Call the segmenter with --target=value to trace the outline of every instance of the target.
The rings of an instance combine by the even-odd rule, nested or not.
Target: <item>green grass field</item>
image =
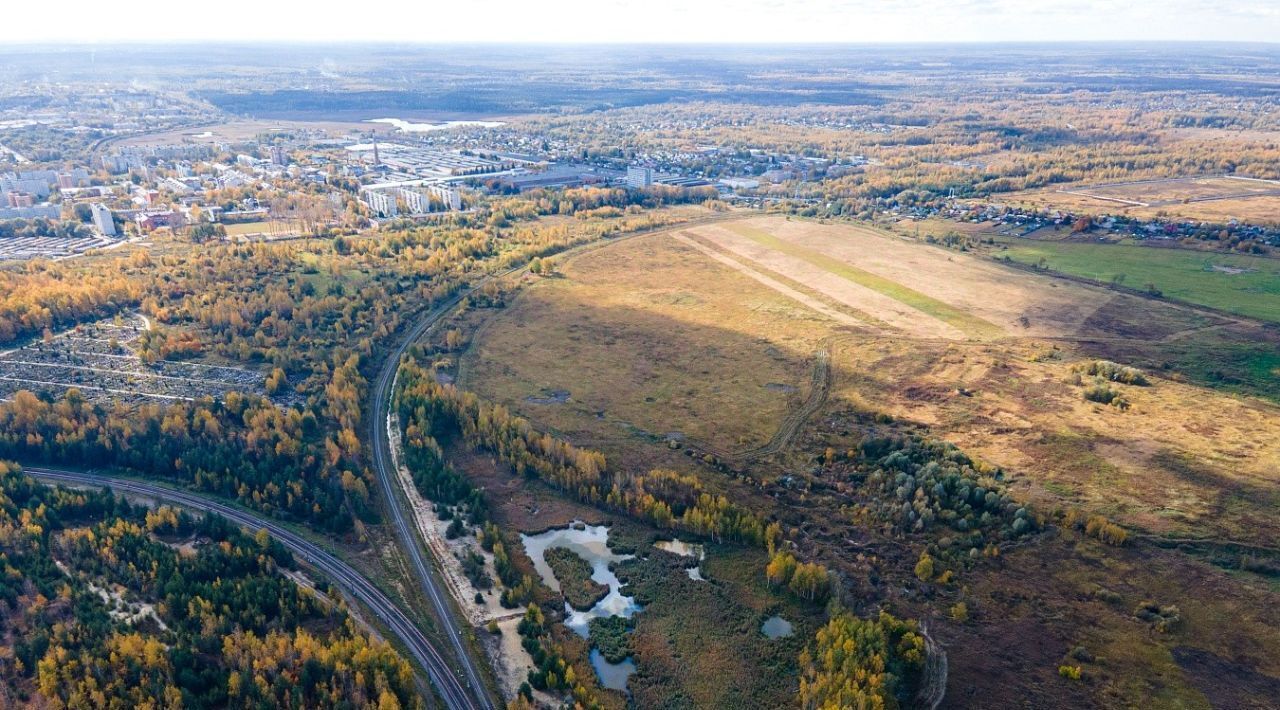
[[[1021,263],[1036,264],[1043,258],[1049,269],[1109,283],[1121,275],[1125,286],[1141,289],[1152,283],[1167,297],[1280,324],[1280,261],[1261,257],[1135,246],[1075,243],[1010,242],[1007,251],[997,252]]]

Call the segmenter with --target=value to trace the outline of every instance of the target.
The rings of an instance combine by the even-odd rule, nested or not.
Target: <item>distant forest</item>
[[[438,112],[480,114],[529,113],[562,110],[597,110],[700,101],[776,106],[801,104],[840,105],[878,105],[883,99],[871,93],[850,88],[827,88],[815,90],[804,87],[783,88],[636,89],[608,87],[586,87],[556,83],[446,91],[365,90],[361,91],[291,90],[244,92],[204,92],[199,97],[232,114],[270,118],[283,118],[306,114],[332,115],[357,113],[364,115],[403,112]]]

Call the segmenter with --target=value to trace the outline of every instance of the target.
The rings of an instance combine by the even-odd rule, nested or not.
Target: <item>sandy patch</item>
[[[415,524],[433,557],[438,561],[447,588],[473,628],[496,620],[503,631],[501,643],[483,643],[502,686],[505,698],[513,698],[534,662],[521,645],[515,628],[525,611],[524,605],[513,609],[504,608],[499,602],[498,583],[492,554],[483,550],[474,536],[467,535],[451,540],[446,537],[446,530],[450,523],[439,519],[432,509],[432,504],[419,493],[406,466],[402,464],[402,444],[397,412],[391,411],[387,423],[393,463],[401,489],[409,502]],[[495,586],[488,590],[477,590],[463,570],[461,558],[473,551],[484,558],[486,569]],[[478,605],[475,600],[478,592],[484,602]],[[483,628],[478,634],[489,634]]]
[[[159,617],[153,604],[142,602],[133,602],[125,600],[123,587],[108,589],[100,586],[89,580],[85,580],[89,590],[98,596],[108,608],[108,613],[113,619],[131,626],[150,617],[163,630],[168,630],[167,626]],[[55,560],[55,566],[67,576],[72,576],[70,569],[60,561]]]

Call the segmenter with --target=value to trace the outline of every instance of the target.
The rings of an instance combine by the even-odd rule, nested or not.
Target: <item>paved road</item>
[[[109,486],[116,491],[147,496],[199,511],[216,513],[239,525],[255,532],[264,529],[300,559],[319,570],[332,582],[365,605],[401,640],[429,677],[450,710],[486,707],[475,700],[442,656],[424,635],[393,602],[357,571],[319,546],[277,523],[201,495],[129,479],[96,474],[25,466],[25,472],[42,481],[74,485]]]

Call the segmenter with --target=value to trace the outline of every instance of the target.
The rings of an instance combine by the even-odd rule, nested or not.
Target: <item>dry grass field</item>
[[[1070,185],[1052,189],[1039,189],[1009,195],[1005,201],[1015,204],[1024,204],[1087,213],[1122,213],[1142,218],[1167,217],[1223,222],[1232,219],[1258,223],[1280,223],[1280,182],[1242,179],[1216,176],[1207,177],[1142,181],[1089,185]]]
[[[1192,178],[1122,182],[1061,188],[1063,192],[1096,196],[1101,199],[1126,200],[1150,205],[1165,203],[1231,198],[1244,198],[1274,193],[1280,186],[1277,182],[1217,176]]]
[[[582,255],[560,266],[558,274],[540,279],[511,306],[480,329],[460,364],[460,385],[507,405],[541,425],[607,451],[617,442],[694,438],[728,450],[757,445],[769,438],[790,406],[805,396],[816,350],[836,325],[830,318],[704,255],[695,247],[668,233],[633,240]]]
[[[1157,357],[1166,349],[1213,341],[1238,323],[1212,313],[1011,268],[974,255],[926,245],[867,227],[756,217],[685,227],[629,240],[556,262],[551,276],[529,277],[510,304],[480,325],[459,364],[460,385],[529,417],[536,426],[605,452],[613,466],[629,471],[660,465],[695,474],[710,487],[785,522],[803,553],[840,569],[860,592],[930,623],[950,658],[949,707],[1007,706],[1034,697],[1043,706],[1129,706],[1154,699],[1158,707],[1260,707],[1279,672],[1274,578],[1240,571],[1239,545],[1265,551],[1280,534],[1280,408],[1261,400],[1193,384],[1176,369],[1147,368],[1150,386],[1113,384],[1131,404],[1127,410],[1085,401],[1077,366],[1138,344]],[[1073,508],[1121,523],[1133,538],[1128,547],[1112,548],[1066,529],[967,570],[958,584],[907,594],[919,549],[895,542],[879,543],[838,504],[841,482],[825,487],[814,461],[825,447],[857,448],[867,412],[881,425],[950,441],[978,460],[1003,467],[1011,494],[1044,514]],[[639,694],[684,683],[699,698],[726,700],[709,677],[691,681],[670,654],[693,649],[719,604],[704,587],[666,586],[639,626],[640,662],[653,675],[634,686]],[[746,477],[732,477],[679,455],[667,443],[682,438],[740,452],[774,438],[800,415],[799,430],[780,448],[742,464]],[[502,489],[501,522],[534,528],[579,515],[522,492],[529,485],[481,475],[478,480]],[[1156,632],[1133,611],[1147,602],[1178,606],[1182,621],[1170,631]],[[1092,656],[1083,684],[1058,675],[1065,653],[1079,646]],[[760,575],[746,560],[708,562],[712,575]],[[970,621],[955,623],[936,613],[959,598],[968,603]],[[1210,540],[1181,552],[1153,545],[1155,538]],[[813,377],[820,352],[830,368],[825,385]],[[785,479],[806,477],[817,486],[792,488]],[[658,577],[636,576],[639,591]],[[736,674],[756,677],[736,660]],[[1215,557],[1225,543],[1236,551]]]
[[[1085,506],[1152,534],[1205,535],[1258,542],[1280,533],[1280,521],[1268,520],[1263,508],[1280,501],[1280,408],[1153,374],[1151,387],[1122,387],[1132,406],[1128,411],[1086,402],[1072,368],[1092,359],[1091,342],[1180,342],[1226,323],[1213,315],[1013,269],[970,255],[913,243],[869,228],[766,217],[684,228],[619,244],[571,259],[553,276],[536,280],[508,309],[480,327],[461,363],[461,385],[514,408],[540,426],[616,455],[687,438],[730,452],[760,446],[808,395],[815,352],[834,337],[832,398],[929,426],[936,434],[1015,472],[1025,495],[1044,504]]]
[[[277,237],[301,234],[303,230],[303,225],[300,221],[292,220],[269,220],[250,222],[232,223],[224,224],[228,238],[251,237]]]
[[[952,344],[905,342],[890,338],[848,338],[837,342],[834,370],[838,377],[832,394],[922,425],[970,453],[1015,472],[1016,489],[1046,507],[1075,506],[1102,513],[1136,530],[1180,537],[1209,536],[1266,545],[1280,534],[1280,522],[1274,515],[1280,496],[1280,407],[1150,375],[1151,387],[1116,385],[1133,404],[1127,411],[1083,400],[1083,386],[1074,383],[1073,367],[1090,359],[1067,346],[1053,347],[1046,343]]]
[[[761,218],[741,222],[700,227],[690,231],[720,248],[808,285],[828,297],[888,325],[891,330],[915,337],[989,340],[1012,336],[1068,336],[1076,333],[1086,319],[1113,296],[1106,292],[1069,284],[1058,284],[959,253],[927,247],[902,239],[887,237],[883,231],[855,225],[825,225],[808,221]]]

